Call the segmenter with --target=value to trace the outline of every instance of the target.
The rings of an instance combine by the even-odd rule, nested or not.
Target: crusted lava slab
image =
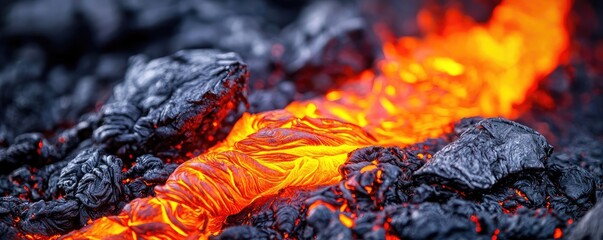
[[[12,169],[22,165],[11,173],[0,177],[0,189],[4,196],[0,201],[0,235],[13,239],[28,236],[46,237],[67,232],[82,226],[89,220],[118,212],[127,203],[136,198],[154,195],[154,186],[164,183],[177,166],[177,161],[186,159],[219,141],[229,132],[232,125],[247,108],[246,92],[247,68],[238,55],[211,50],[192,50],[178,52],[170,56],[149,61],[143,55],[133,58],[124,82],[116,86],[112,96],[98,113],[92,113],[73,128],[46,138],[40,134],[25,134],[14,144],[0,151],[0,166]],[[46,165],[36,167],[35,162]],[[21,163],[14,159],[25,159]]]
[[[247,105],[245,87],[247,76],[247,70],[240,57],[233,53],[221,53],[215,50],[194,50],[192,51],[182,51],[170,56],[149,61],[145,57],[139,56],[131,59],[131,65],[126,75],[124,82],[115,88],[113,96],[101,110],[100,125],[94,132],[94,139],[98,142],[121,148],[124,152],[130,149],[146,152],[162,152],[164,156],[170,150],[178,151],[174,148],[183,148],[194,149],[199,153],[215,143],[217,134],[222,126],[228,126],[227,122],[233,123],[239,110],[244,110]]]
[[[415,173],[416,177],[429,175],[438,177],[438,182],[452,182],[471,189],[486,189],[491,187],[499,180],[509,175],[528,169],[544,169],[544,160],[549,157],[553,149],[539,133],[529,128],[514,122],[500,118],[483,120],[463,133],[458,140],[447,146],[433,156],[433,159]]]

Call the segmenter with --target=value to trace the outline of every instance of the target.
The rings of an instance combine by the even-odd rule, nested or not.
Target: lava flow
[[[444,26],[440,31],[428,32],[421,38],[404,37],[392,41],[385,39],[383,60],[379,62],[380,73],[366,72],[342,88],[330,92],[323,98],[305,102],[293,102],[287,109],[252,115],[246,114],[237,123],[226,140],[210,149],[207,153],[186,162],[176,169],[164,186],[156,187],[157,196],[134,200],[117,216],[104,217],[93,222],[89,226],[65,236],[66,239],[95,238],[119,235],[123,238],[134,239],[140,238],[157,239],[193,236],[204,238],[221,231],[221,224],[227,216],[237,213],[257,198],[274,194],[287,187],[306,188],[335,183],[340,180],[338,168],[346,159],[349,152],[361,147],[376,145],[403,145],[438,136],[447,131],[451,123],[464,117],[475,116],[503,116],[512,118],[520,112],[513,106],[521,104],[540,79],[552,71],[557,65],[569,42],[565,22],[571,1],[531,1],[512,0],[502,2],[494,11],[489,23],[480,26],[453,10],[447,12]],[[421,14],[420,22],[429,27],[429,14]]]
[[[361,75],[357,81],[341,89],[329,92],[324,99],[301,103],[293,103],[287,108],[297,116],[324,117],[340,119],[360,126],[378,138],[380,144],[393,145],[403,145],[415,143],[431,137],[436,137],[449,130],[450,123],[457,121],[464,117],[473,116],[514,118],[520,113],[514,106],[523,103],[528,93],[536,87],[537,81],[552,71],[559,63],[560,55],[569,45],[569,37],[564,25],[564,20],[571,4],[567,1],[505,1],[495,9],[489,23],[477,26],[469,17],[462,16],[458,11],[451,10],[446,13],[441,31],[427,32],[424,38],[405,37],[386,41],[383,51],[386,58],[378,64],[382,74],[377,76],[368,71]],[[421,13],[418,22],[431,22],[429,13]]]

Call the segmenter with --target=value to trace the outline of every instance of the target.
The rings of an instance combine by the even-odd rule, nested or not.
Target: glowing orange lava
[[[223,220],[229,215],[236,213],[259,197],[274,194],[287,187],[305,187],[337,183],[340,179],[337,169],[346,159],[349,152],[361,147],[376,144],[376,140],[356,125],[329,119],[296,118],[290,113],[283,110],[254,115],[246,115],[236,123],[227,139],[204,154],[198,157],[185,162],[171,175],[165,185],[156,188],[156,197],[133,200],[117,217],[105,217],[96,221],[87,229],[69,238],[91,238],[109,235],[136,236],[145,238],[174,239],[195,233],[201,236],[219,231]]]
[[[444,27],[437,33],[428,31],[423,38],[402,38],[384,43],[384,60],[379,62],[380,73],[367,72],[341,89],[331,91],[323,98],[305,102],[295,102],[285,109],[256,115],[245,115],[239,120],[226,140],[202,155],[186,162],[176,169],[165,185],[156,188],[157,196],[134,200],[117,216],[103,217],[84,228],[67,235],[64,239],[96,239],[109,236],[117,236],[121,239],[174,239],[186,237],[205,238],[220,231],[222,222],[227,216],[238,212],[257,198],[274,194],[287,187],[303,188],[335,183],[339,181],[338,167],[345,161],[348,153],[358,148],[373,145],[404,145],[439,135],[447,131],[451,123],[467,116],[496,116],[515,117],[518,113],[514,106],[521,103],[540,78],[551,72],[557,66],[561,55],[568,45],[568,35],[564,22],[572,1],[524,0],[510,0],[502,3],[496,8],[488,24],[478,25],[452,10],[447,13]],[[346,224],[353,225],[355,220],[344,217]],[[430,17],[421,13],[422,18]]]
[[[531,1],[505,1],[496,8],[488,24],[478,26],[470,19],[453,10],[447,11],[441,33],[427,32],[425,38],[403,37],[383,44],[385,59],[378,64],[382,74],[377,76],[370,72],[361,75],[355,83],[328,93],[323,99],[291,104],[287,109],[301,116],[336,118],[359,125],[379,139],[380,144],[391,145],[411,144],[432,137],[437,137],[448,130],[451,123],[470,116],[497,117],[501,116],[512,118],[521,113],[513,107],[523,103],[528,93],[536,87],[537,81],[549,73],[559,64],[560,56],[569,45],[569,36],[564,25],[571,1]],[[429,18],[425,12],[421,17]]]

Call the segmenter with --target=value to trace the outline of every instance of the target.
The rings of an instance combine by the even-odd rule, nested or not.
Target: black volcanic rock
[[[549,164],[547,164],[547,169],[551,172],[554,177],[553,178],[558,184],[562,192],[563,192],[571,199],[575,201],[583,201],[589,198],[595,189],[595,183],[594,176],[590,173],[583,169],[575,165],[562,165],[556,161]]]
[[[585,240],[590,240],[603,239],[603,228],[600,227],[603,225],[603,202],[601,202],[596,205],[578,222],[569,236],[568,239]]]
[[[123,190],[121,181],[122,179],[122,169],[123,165],[122,160],[114,156],[105,154],[101,149],[91,148],[83,151],[77,156],[62,170],[57,184],[60,190],[64,191],[67,199],[77,199],[85,206],[89,208],[97,208],[102,205],[111,205],[115,204],[121,200]]]
[[[290,102],[294,100],[296,93],[296,89],[294,84],[290,82],[286,81],[282,81],[273,88],[264,90],[257,90],[252,92],[249,96],[250,107],[249,111],[252,113],[256,113],[276,109],[281,109],[287,106]]]
[[[100,127],[94,131],[94,139],[99,142],[122,148],[121,150],[141,150],[145,152],[166,152],[173,148],[194,146],[197,151],[202,151],[216,142],[219,128],[224,128],[245,110],[247,105],[245,88],[248,73],[242,60],[235,53],[223,53],[213,50],[196,50],[192,51],[182,51],[170,56],[150,61],[141,56],[133,58],[124,82],[115,87],[113,96],[101,110]]]
[[[134,166],[131,167],[124,175],[126,179],[130,179],[125,188],[130,199],[143,197],[151,195],[154,195],[154,187],[161,184],[165,183],[169,176],[176,168],[179,165],[175,163],[165,164],[160,158],[147,154],[137,158]]]
[[[23,232],[41,234],[46,236],[59,234],[79,226],[81,221],[87,220],[80,217],[80,203],[73,200],[62,200],[50,201],[40,201],[33,203],[29,203],[23,204],[24,209],[22,211],[20,220],[17,225]]]
[[[150,61],[141,56],[132,59],[124,82],[115,87],[112,96],[100,110],[82,118],[82,122],[52,137],[46,137],[41,134],[23,134],[16,138],[14,143],[6,148],[0,148],[0,166],[4,166],[6,172],[19,167],[8,175],[0,177],[0,189],[5,196],[0,203],[0,235],[20,237],[24,234],[37,234],[47,236],[64,233],[83,226],[89,220],[116,213],[128,202],[136,198],[154,195],[154,186],[164,183],[177,166],[177,160],[183,161],[211,146],[224,137],[241,114],[247,109],[246,86],[248,75],[246,66],[236,54],[210,50],[191,50],[179,52],[170,56]]]
[[[75,27],[76,11],[75,2],[70,0],[51,0],[47,1],[19,1],[10,7],[7,13],[2,16],[5,27],[5,32],[10,35],[39,36],[54,43],[63,47],[70,41],[71,33],[70,29]],[[55,11],[47,11],[52,8]]]
[[[283,30],[282,37],[283,46],[282,61],[284,69],[296,82],[296,86],[300,92],[309,92],[324,93],[340,81],[357,75],[362,71],[372,67],[374,56],[373,49],[369,43],[369,37],[366,30],[368,27],[357,6],[353,1],[316,1],[306,7],[302,12],[299,19]]]
[[[462,134],[459,139],[444,148],[433,156],[432,160],[416,172],[414,176],[434,176],[438,179],[455,183],[470,189],[486,189],[492,187],[499,180],[511,174],[515,174],[528,169],[544,170],[544,162],[550,155],[553,149],[542,135],[529,128],[514,122],[498,118],[499,119],[487,119],[480,122]]]

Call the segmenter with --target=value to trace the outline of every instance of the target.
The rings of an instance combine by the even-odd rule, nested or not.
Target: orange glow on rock
[[[482,231],[481,226],[481,225],[477,216],[475,215],[471,215],[470,218],[471,221],[475,223],[476,227],[476,232],[478,233]]]
[[[423,38],[385,39],[383,50],[385,58],[377,64],[381,72],[366,71],[340,89],[331,91],[323,98],[302,102],[294,102],[285,109],[255,115],[245,114],[235,125],[228,137],[202,155],[187,161],[177,168],[164,185],[156,188],[156,196],[133,200],[119,215],[100,218],[82,229],[69,234],[63,239],[96,239],[116,235],[120,239],[176,239],[190,236],[203,239],[220,232],[226,216],[237,213],[258,198],[275,194],[288,187],[307,188],[340,182],[339,166],[346,160],[348,153],[358,148],[374,145],[406,145],[450,131],[452,123],[468,116],[503,116],[512,118],[520,113],[513,107],[521,104],[540,78],[551,72],[558,64],[561,55],[568,45],[568,33],[563,24],[572,1],[522,0],[509,0],[502,3],[496,8],[488,24],[480,25],[452,10],[446,14],[442,31],[426,33]],[[422,12],[422,25],[432,27],[432,17]],[[343,224],[353,224],[353,218],[340,217]],[[498,228],[491,239],[497,240]],[[317,203],[322,207],[329,204]]]
[[[496,229],[493,234],[491,238],[492,240],[496,240],[498,239],[498,235],[500,232],[500,230],[498,229]]]
[[[563,236],[563,232],[562,231],[560,228],[556,228],[554,232],[554,239],[559,239]]]
[[[529,198],[525,195],[526,194],[517,189],[515,189],[516,194],[517,194],[521,197],[526,201],[528,202],[530,201]]]
[[[354,221],[349,217],[343,214],[339,214],[339,218],[342,224],[345,226],[349,228],[352,228],[354,225]]]

